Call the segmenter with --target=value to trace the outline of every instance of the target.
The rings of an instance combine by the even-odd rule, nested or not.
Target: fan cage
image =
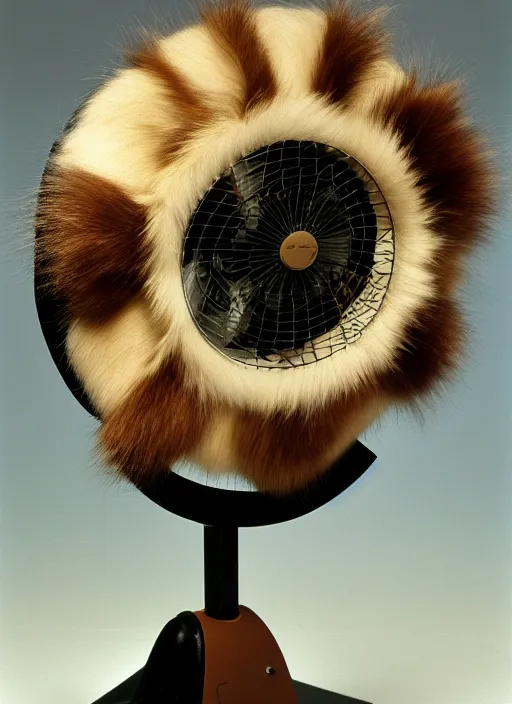
[[[340,150],[322,143],[287,140],[265,146],[233,163],[210,187],[200,201],[188,224],[182,250],[182,281],[189,312],[203,336],[216,350],[233,360],[263,369],[292,368],[318,362],[356,342],[380,310],[389,286],[394,260],[394,229],[391,215],[383,194],[374,179],[358,160]],[[289,270],[279,256],[280,247],[287,236],[296,231],[310,232],[318,244],[318,255],[312,265],[300,271]]]

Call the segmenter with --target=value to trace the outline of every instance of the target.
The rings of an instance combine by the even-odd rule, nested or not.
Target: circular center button
[[[305,231],[296,231],[287,236],[282,243],[280,249],[280,257],[283,264],[290,269],[295,270],[303,270],[310,266],[316,259],[318,252],[318,244],[314,236]]]

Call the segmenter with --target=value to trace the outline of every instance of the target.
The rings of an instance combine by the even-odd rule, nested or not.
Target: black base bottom
[[[299,682],[294,682],[299,704],[369,704],[369,703],[324,690]],[[138,685],[142,671],[141,670],[116,688],[93,703],[94,704],[131,704],[132,698]]]

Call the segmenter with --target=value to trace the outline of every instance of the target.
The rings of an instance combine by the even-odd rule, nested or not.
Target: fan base
[[[207,581],[207,610],[182,612],[166,624],[155,643],[144,668],[109,694],[99,700],[94,704],[168,704],[172,701],[179,704],[313,704],[365,704],[361,701],[292,681],[285,659],[274,637],[266,625],[253,611],[241,605],[231,612],[225,608],[229,605],[228,593],[221,591],[214,600],[209,579]],[[205,540],[206,554],[214,555],[214,538],[220,539],[216,533]],[[229,555],[227,542],[220,540],[225,552]]]
[[[298,704],[368,704],[370,703],[317,688],[306,684],[294,681],[294,685],[298,700]],[[136,690],[139,684],[143,670],[141,670],[110,692],[94,702],[93,704],[134,704],[133,699]]]

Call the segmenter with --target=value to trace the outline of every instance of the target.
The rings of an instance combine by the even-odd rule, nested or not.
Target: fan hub
[[[314,236],[308,232],[304,231],[295,231],[286,237],[283,241],[280,248],[280,257],[283,264],[288,268],[294,270],[303,270],[312,265],[316,258],[318,253],[318,243]]]

